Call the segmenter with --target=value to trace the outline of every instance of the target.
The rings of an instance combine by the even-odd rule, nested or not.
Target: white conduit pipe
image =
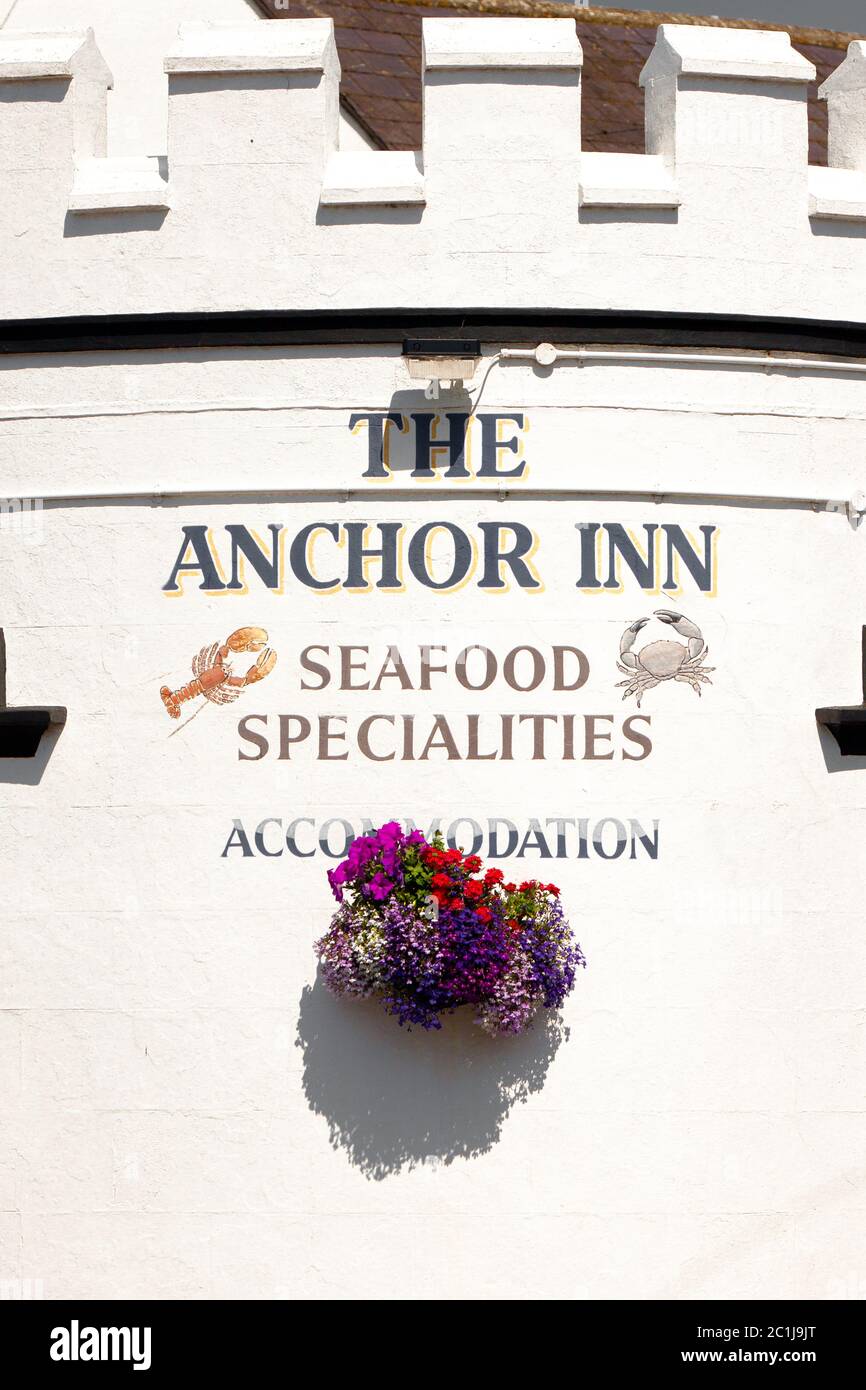
[[[546,368],[554,367],[558,361],[593,362],[676,364],[703,367],[745,367],[766,370],[796,370],[860,375],[866,373],[866,359],[851,362],[828,358],[775,356],[770,353],[707,353],[702,351],[684,352],[620,349],[559,348],[545,341],[533,349],[502,348],[497,355],[498,360],[527,360]],[[845,513],[851,522],[858,523],[866,511],[866,493],[859,490],[845,502],[832,499],[813,499],[812,505],[823,510]],[[803,501],[798,499],[748,498],[719,493],[719,497],[731,501]]]
[[[751,354],[655,351],[634,349],[560,349],[549,343],[541,343],[535,349],[502,348],[492,361],[509,360],[534,361],[538,366],[553,367],[557,361],[647,363],[718,367],[724,366],[866,374],[866,360],[851,362],[825,358],[781,357],[766,353]],[[852,523],[858,524],[866,511],[866,492],[859,490],[848,499],[814,498],[776,494],[768,495],[655,489],[644,493],[631,489],[543,489],[544,496],[555,498],[604,496],[632,499],[670,500],[679,497],[739,504],[793,504],[846,515]],[[39,500],[44,503],[65,503],[121,500],[154,501],[188,495],[221,497],[266,495],[277,496],[307,495],[309,489],[236,486],[229,488],[214,487],[180,488],[157,487],[143,490],[41,494]],[[370,496],[354,489],[336,489],[341,502]],[[501,499],[521,495],[521,489],[497,490],[494,495]],[[486,495],[490,489],[479,489],[468,495]]]
[[[498,354],[498,359],[519,360],[531,360],[541,367],[552,367],[559,361],[595,362],[650,363],[716,367],[734,366],[767,369],[799,370],[851,374],[866,374],[866,359],[850,362],[837,359],[802,357],[781,357],[766,353],[749,354],[657,351],[631,349],[613,349],[559,348],[549,343],[542,343],[533,349],[503,348]]]
[[[683,499],[692,502],[761,506],[794,506],[844,515],[857,525],[866,512],[866,491],[859,490],[846,499],[780,494],[709,492],[699,489],[620,489],[600,486],[595,488],[479,488],[446,490],[447,495],[462,499],[489,498],[500,502],[518,499],[561,501],[573,500],[614,499],[633,501],[647,500],[655,504]],[[317,496],[340,505],[360,501],[368,504],[372,495],[369,491],[341,488],[303,489],[264,485],[235,484],[229,487],[197,484],[184,486],[155,486],[133,490],[107,489],[76,492],[40,492],[28,498],[0,498],[0,532],[5,518],[49,505],[125,502],[157,503],[161,501],[182,502],[185,497],[224,499],[256,498],[281,499],[290,504],[297,498],[306,501]],[[394,489],[377,495],[384,501],[402,501],[421,497],[430,489]],[[434,496],[441,500],[445,494],[438,487]]]

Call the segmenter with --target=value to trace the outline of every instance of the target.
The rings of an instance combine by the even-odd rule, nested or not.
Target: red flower
[[[483,884],[476,880],[468,880],[464,886],[464,891],[465,897],[472,900],[480,898],[483,894],[484,888]]]
[[[500,869],[492,868],[485,873],[485,883],[490,884],[501,882],[504,878],[503,872]]]
[[[475,909],[477,917],[485,924],[491,920],[493,915],[489,908],[483,905]]]
[[[477,872],[481,866],[481,859],[476,855],[469,855],[464,861],[467,871],[471,873]]]
[[[445,851],[442,857],[443,862],[454,864],[459,863],[462,859],[462,855],[460,851],[455,849]]]
[[[512,882],[503,884],[504,891],[511,893],[516,891],[516,884]]]
[[[519,885],[519,889],[521,892],[530,891],[535,887],[535,881],[524,881]]]
[[[557,897],[560,895],[560,890],[557,885],[553,884],[547,884],[547,891],[553,895]]]
[[[463,908],[464,904],[462,898],[456,897],[450,901],[449,906],[452,911],[457,911]]]
[[[520,930],[519,924],[517,920],[512,918],[507,920],[507,926],[513,931],[511,932],[516,932]]]
[[[440,907],[444,907],[448,902],[448,894],[442,889],[435,889],[432,894],[438,903]]]
[[[441,872],[437,872],[433,876],[431,881],[434,888],[448,888],[451,884],[451,880],[449,875]]]

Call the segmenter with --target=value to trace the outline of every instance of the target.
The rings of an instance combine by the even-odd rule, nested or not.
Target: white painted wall
[[[865,531],[825,505],[863,488],[864,379],[811,371],[496,363],[489,343],[471,398],[482,412],[524,411],[526,475],[501,485],[411,479],[397,440],[392,481],[365,481],[366,435],[348,429],[353,410],[424,410],[395,346],[24,356],[0,362],[3,485],[9,495],[48,498],[35,531],[4,530],[0,556],[11,703],[66,703],[70,722],[33,764],[0,764],[0,864],[7,908],[0,929],[0,1276],[40,1282],[46,1297],[863,1297],[863,1092],[862,759],[846,766],[815,729],[815,706],[858,700]],[[772,114],[776,136],[725,162],[693,82],[676,123],[678,214],[636,209],[586,220],[580,210],[573,67],[543,85],[535,68],[489,83],[439,76],[428,91],[425,208],[317,214],[324,130],[334,130],[323,88],[240,81],[226,91],[176,95],[172,209],[160,224],[121,229],[97,216],[64,238],[62,170],[13,173],[2,251],[16,270],[4,292],[11,312],[368,304],[592,304],[858,316],[863,286],[860,222],[810,222],[800,103],[788,77],[738,79],[723,108],[746,134]],[[331,1003],[316,986],[312,942],[330,915],[324,857],[222,855],[233,821],[297,820],[300,849],[316,847],[308,822],[414,817],[659,821],[659,859],[512,859],[512,870],[558,880],[590,963],[565,1011],[570,1036],[549,1050],[542,1035],[492,1044],[458,1021],[440,1036],[407,1035],[369,1006]],[[477,535],[480,521],[521,522],[536,532],[540,591],[433,593],[408,576],[404,593],[313,592],[288,573],[282,594],[249,577],[247,593],[165,595],[184,525],[255,527],[393,520],[412,530],[437,518]],[[311,643],[416,651],[418,645],[581,646],[592,668],[583,690],[469,694],[449,678],[432,691],[303,691],[298,654]],[[512,761],[370,761],[357,750],[358,720],[375,712],[465,723],[476,710],[489,736],[502,712],[609,716],[615,758],[533,761],[525,733]],[[705,593],[683,572],[681,593],[645,592],[626,571],[621,591],[577,589],[578,524],[615,521],[645,544],[647,525],[717,526],[716,586]],[[643,698],[654,749],[643,761],[624,760],[617,651],[626,625],[660,607],[678,607],[702,627],[713,674],[702,695],[669,681]],[[158,689],[184,683],[195,651],[252,622],[266,627],[279,664],[229,708],[208,707],[175,734]],[[288,760],[240,761],[239,717],[251,713],[345,716],[347,760],[322,760],[309,740]],[[476,62],[514,37],[489,21],[447,36]],[[294,140],[249,163],[249,136],[280,128],[289,107]],[[346,554],[325,539],[315,547],[317,574],[339,573]],[[477,124],[474,160],[456,123],[457,100]],[[569,57],[545,26],[528,38],[555,60]],[[543,91],[549,121],[536,135],[527,114]],[[536,210],[540,191],[557,187],[557,217]]]
[[[377,149],[373,142],[357,121],[347,113],[341,110],[340,115],[339,140],[339,149],[350,151],[367,151]]]
[[[179,24],[192,20],[250,23],[260,19],[258,8],[248,0],[131,0],[18,0],[6,13],[3,30],[34,32],[93,27],[99,33],[99,45],[115,80],[108,98],[110,126],[109,154],[117,156],[164,154],[166,147],[166,109],[167,87],[163,66],[164,55],[175,39]]]

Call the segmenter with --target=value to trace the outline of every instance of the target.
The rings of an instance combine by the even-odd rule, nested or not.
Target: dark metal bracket
[[[836,741],[842,756],[866,756],[866,625],[861,629],[863,702],[858,706],[818,708],[815,712],[818,725],[827,729]]]
[[[43,735],[50,726],[64,726],[67,716],[67,708],[58,706],[28,707],[9,708],[6,703],[6,649],[4,632],[0,628],[0,758],[31,758],[36,755]]]

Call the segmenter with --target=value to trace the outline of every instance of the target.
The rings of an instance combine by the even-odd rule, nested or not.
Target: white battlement
[[[181,25],[177,44],[165,58],[165,71],[170,74],[303,71],[320,72],[333,68],[339,79],[339,70],[332,21],[323,19],[304,19],[282,24],[252,24],[245,26],[229,23],[213,24],[190,22]]]
[[[641,74],[641,87],[660,77],[677,76],[692,77],[741,78],[749,80],[785,82],[800,82],[814,80],[815,67],[791,46],[790,38],[785,32],[668,24],[659,26],[655,47]]]
[[[13,169],[20,160],[56,158],[61,164],[105,156],[107,135],[106,94],[114,80],[95,43],[92,29],[44,34],[0,32],[0,78],[5,98],[0,119],[0,167]],[[58,100],[63,103],[64,115],[59,121],[51,106]],[[53,83],[58,85],[57,97],[53,95]],[[52,84],[45,102],[47,84]]]
[[[821,90],[830,111],[830,168],[807,166],[807,91],[816,71],[781,32],[663,24],[640,79],[646,98],[647,154],[583,153],[580,138],[581,49],[571,20],[449,19],[424,20],[424,131],[422,152],[338,151],[340,68],[330,19],[223,25],[185,24],[168,56],[168,158],[106,159],[106,94],[112,79],[91,32],[39,35],[0,31],[0,174],[3,180],[0,231],[5,268],[2,317],[273,308],[441,306],[612,307],[848,318],[866,317],[866,44],[858,42]]]
[[[511,19],[501,22],[479,19],[440,19],[423,21],[424,66],[426,70],[497,69],[503,70],[544,69],[581,69],[583,55],[574,24],[568,19],[535,20]]]
[[[112,85],[112,77],[96,47],[92,28],[85,31],[63,31],[55,33],[17,33],[13,31],[0,32],[0,80],[11,81],[58,78],[69,79],[78,76],[86,81],[90,78],[99,79],[105,87]]]

